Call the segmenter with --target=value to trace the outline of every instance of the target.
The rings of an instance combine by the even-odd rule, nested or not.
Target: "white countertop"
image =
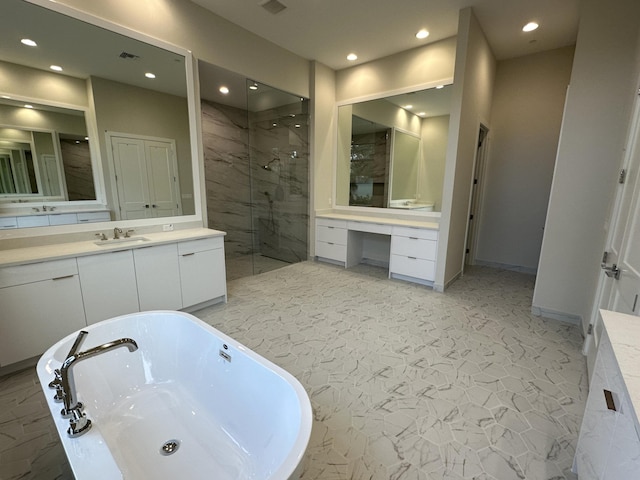
[[[640,369],[638,363],[640,359],[640,317],[611,311],[601,310],[601,316],[623,378],[631,400],[637,422],[637,415],[640,410]]]
[[[316,218],[325,218],[359,222],[365,222],[375,224],[402,226],[439,230],[439,223],[435,221],[431,221],[418,217],[414,219],[404,218],[394,218],[375,216],[354,214],[350,213],[323,212],[316,214]]]
[[[0,250],[0,267],[4,267],[58,259],[75,257],[119,250],[132,249],[162,244],[202,238],[224,236],[226,232],[203,228],[196,228],[163,232],[134,234],[133,237],[143,237],[150,240],[139,243],[116,243],[100,246],[94,243],[99,240],[93,238],[86,241],[80,241]]]

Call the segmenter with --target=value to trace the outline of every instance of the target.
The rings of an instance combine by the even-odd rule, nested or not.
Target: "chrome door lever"
[[[611,265],[613,266],[608,266],[604,263],[602,263],[601,266],[605,273],[609,278],[619,279],[620,277],[621,271],[617,266],[616,264]]]

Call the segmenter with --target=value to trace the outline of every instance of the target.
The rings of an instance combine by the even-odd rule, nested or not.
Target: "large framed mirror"
[[[439,212],[441,207],[450,113],[451,85],[439,85],[432,88],[358,102],[338,104],[338,145],[335,190],[335,203],[338,208],[391,208],[417,212]]]
[[[105,212],[111,221],[134,221],[141,225],[154,225],[157,218],[167,218],[166,223],[201,220],[200,187],[198,160],[197,106],[195,100],[192,57],[188,51],[60,5],[42,0],[4,0],[0,26],[0,41],[3,47],[0,57],[0,216],[95,210]]]

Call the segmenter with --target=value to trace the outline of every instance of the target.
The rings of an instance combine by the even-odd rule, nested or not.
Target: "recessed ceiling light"
[[[439,89],[445,88],[444,87],[444,85],[439,85],[434,88]]]
[[[416,38],[421,39],[427,38],[429,36],[429,32],[425,29],[422,29],[415,34]]]
[[[24,107],[25,108],[31,109],[35,108],[33,106],[29,104],[25,104]]]
[[[528,23],[521,29],[525,32],[530,32],[535,30],[540,26],[536,23],[534,22],[530,22]]]
[[[2,95],[1,98],[6,99],[11,99],[11,97],[7,95]]]
[[[301,128],[301,124],[295,124],[295,128]]]
[[[272,126],[275,127],[277,126],[277,123],[272,123]]]
[[[254,83],[255,84],[250,85],[249,88],[251,90],[256,90],[258,89],[258,85]]]
[[[347,60],[352,61],[353,61],[357,60],[358,56],[354,53],[351,53],[347,55]]]
[[[426,114],[426,112],[420,112],[416,115],[421,116],[425,116]]]
[[[34,41],[30,39],[26,38],[22,39],[21,38],[21,43],[27,46],[33,47],[37,46],[37,43]]]
[[[151,79],[152,79],[156,78],[156,75],[150,72],[146,72],[148,73],[145,73],[145,77]]]
[[[89,139],[89,137],[87,136],[83,138],[85,139],[83,140],[88,141]]]
[[[229,88],[225,86],[221,86],[219,89],[220,93],[224,94],[225,95],[229,93]]]
[[[409,104],[405,105],[404,104],[403,108],[408,109],[414,108],[413,107],[413,105]]]
[[[63,70],[62,67],[61,67],[57,65],[51,65],[49,68],[54,71],[61,72]]]

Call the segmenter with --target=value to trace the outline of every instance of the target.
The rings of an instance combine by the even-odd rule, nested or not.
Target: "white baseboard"
[[[537,268],[527,267],[515,265],[505,264],[496,262],[492,262],[476,259],[474,264],[479,266],[483,266],[500,269],[519,272],[533,275],[537,275]]]
[[[560,312],[535,306],[531,306],[531,313],[536,316],[547,318],[567,323],[578,325],[582,325],[582,318],[580,315],[570,314],[564,312]]]

